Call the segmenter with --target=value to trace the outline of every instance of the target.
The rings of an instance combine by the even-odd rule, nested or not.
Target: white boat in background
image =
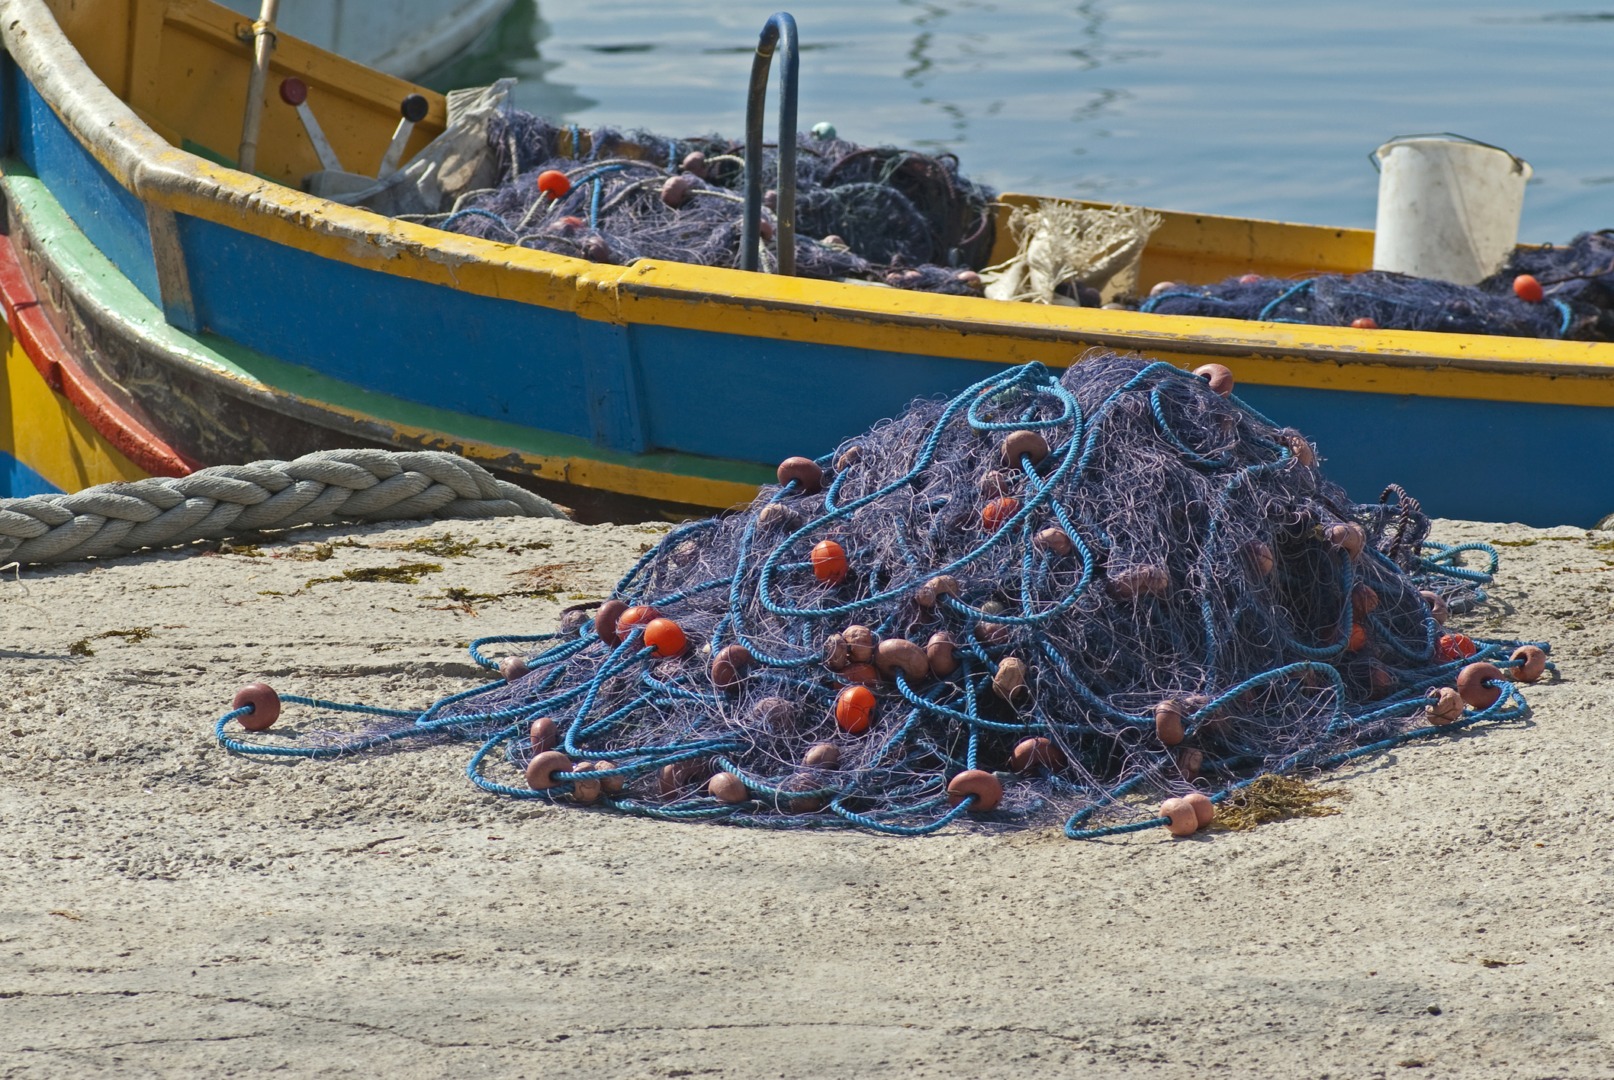
[[[281,0],[276,25],[284,32],[352,60],[401,78],[416,80],[466,50],[513,6],[516,0]],[[259,16],[261,0],[222,0],[250,20]]]

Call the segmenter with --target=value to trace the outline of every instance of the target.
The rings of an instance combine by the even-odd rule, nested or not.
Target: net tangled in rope
[[[1348,275],[1328,274],[1298,280],[1249,274],[1202,286],[1167,284],[1139,303],[1138,310],[1154,313],[1324,325],[1588,341],[1614,341],[1614,236],[1605,231],[1582,234],[1566,245],[1520,246],[1501,270],[1477,285],[1469,286],[1381,271]],[[1517,285],[1527,275],[1532,285]]]
[[[1534,681],[1549,665],[1539,644],[1473,639],[1443,630],[1446,610],[1480,601],[1497,563],[1494,548],[1432,544],[1416,501],[1392,488],[1376,504],[1354,504],[1318,470],[1312,444],[1245,407],[1212,372],[1200,379],[1166,364],[1107,354],[1086,357],[1060,377],[1038,364],[1003,370],[946,402],[923,402],[819,459],[791,458],[747,510],[678,527],[641,559],[597,610],[568,610],[557,633],[473,642],[472,657],[507,676],[417,711],[346,707],[375,717],[368,728],[293,742],[228,735],[232,720],[261,728],[280,702],[267,687],[247,688],[216,727],[222,743],[236,752],[324,757],[411,739],[453,735],[481,740],[467,770],[478,786],[501,795],[596,804],[650,817],[784,827],[847,825],[896,834],[926,833],[961,819],[1038,824],[1059,819],[1079,839],[1179,820],[1182,802],[1157,811],[1153,799],[1193,795],[1205,809],[1261,774],[1324,767],[1412,739],[1524,712],[1514,681]],[[541,652],[495,664],[485,649],[540,643]],[[1462,566],[1465,552],[1484,555],[1483,569]]]
[[[557,126],[513,108],[497,115],[489,133],[500,186],[461,194],[447,214],[403,216],[465,234],[605,263],[624,264],[643,258],[725,267],[739,266],[744,176],[743,145],[720,138],[671,139],[650,133]],[[992,244],[992,191],[959,176],[956,159],[802,134],[797,144],[796,273],[805,277],[862,279],[910,289],[978,296],[981,281],[971,268],[983,265]],[[778,175],[776,148],[767,148],[762,183],[773,188]],[[762,221],[763,238],[772,241],[771,204]],[[771,269],[775,251],[764,243],[764,269]]]

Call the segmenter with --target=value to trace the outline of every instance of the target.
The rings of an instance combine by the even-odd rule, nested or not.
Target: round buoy
[[[929,670],[939,678],[948,678],[959,668],[956,653],[956,643],[951,634],[944,631],[932,635],[925,648]]]
[[[1010,656],[999,661],[991,685],[998,696],[1016,708],[1021,708],[1030,702],[1032,694],[1027,682],[1028,670],[1024,662],[1017,658]]]
[[[1516,663],[1510,670],[1510,677],[1515,681],[1533,683],[1539,680],[1546,670],[1547,655],[1543,649],[1534,645],[1523,645],[1514,650],[1510,658]]]
[[[743,645],[731,644],[720,649],[712,660],[710,671],[712,682],[717,689],[725,691],[737,688],[745,676],[754,660],[753,655]]]
[[[1020,508],[1019,499],[1005,496],[991,501],[984,507],[981,513],[982,524],[988,532],[997,532]]]
[[[840,748],[832,743],[818,743],[810,746],[803,758],[803,764],[809,767],[828,769],[834,769],[838,767],[840,759]]]
[[[935,607],[942,596],[947,595],[956,597],[961,593],[958,580],[950,575],[938,575],[927,580],[915,594],[915,600],[922,607],[929,609]]]
[[[875,695],[866,686],[855,685],[844,688],[837,696],[835,707],[835,717],[838,727],[852,735],[861,735],[869,729],[876,704]]]
[[[1452,723],[1461,718],[1465,705],[1462,695],[1456,689],[1449,687],[1430,688],[1426,696],[1425,715],[1431,724],[1441,726]]]
[[[1366,533],[1362,526],[1355,522],[1337,522],[1326,529],[1325,536],[1330,545],[1354,559],[1360,555],[1366,544]]]
[[[739,804],[749,800],[750,794],[744,782],[737,776],[728,772],[716,772],[707,783],[708,794],[715,799],[726,804]]]
[[[673,620],[665,618],[654,618],[646,626],[643,639],[644,644],[652,648],[657,658],[665,659],[681,655],[687,646],[687,638],[679,624]]]
[[[826,584],[838,584],[846,578],[848,571],[848,562],[845,550],[839,543],[833,540],[824,540],[817,543],[812,550],[811,563],[815,577]]]
[[[575,802],[584,805],[591,805],[599,800],[602,790],[602,780],[578,777],[573,780],[572,797]],[[584,761],[575,764],[570,771],[575,774],[592,772],[596,767],[593,762]]]
[[[245,729],[251,731],[266,730],[274,724],[281,712],[281,702],[276,691],[264,682],[255,682],[239,688],[232,701],[231,711],[251,705],[252,710],[238,718],[238,723]]]
[[[1258,577],[1265,578],[1272,574],[1276,564],[1272,548],[1262,540],[1252,540],[1245,546],[1244,553],[1246,558]]]
[[[781,462],[776,471],[777,482],[783,487],[795,481],[797,494],[811,495],[821,490],[823,481],[822,468],[810,458],[796,456],[788,458]]]
[[[956,774],[947,785],[948,800],[954,805],[974,795],[977,801],[970,807],[970,813],[986,813],[996,809],[1002,799],[1003,791],[1002,784],[994,774],[978,769],[969,769]]]
[[[617,632],[622,637],[626,637],[634,626],[643,625],[647,627],[652,622],[660,618],[660,612],[651,605],[637,605],[628,608],[621,614],[617,622]]]
[[[612,599],[604,602],[595,614],[594,625],[597,636],[606,644],[613,647],[621,643],[621,636],[618,628],[621,617],[630,609],[624,601]]]
[[[1011,470],[1018,471],[1022,469],[1022,458],[1028,458],[1033,468],[1048,456],[1049,449],[1046,439],[1038,432],[1030,430],[1016,430],[1005,437],[1001,449],[1001,460],[1004,467]]]
[[[782,503],[771,503],[762,510],[758,517],[758,525],[763,530],[771,530],[792,531],[800,527],[802,520],[800,514],[790,507]]]
[[[1050,527],[1041,530],[1033,537],[1033,544],[1037,549],[1059,556],[1069,555],[1074,549],[1074,544],[1070,536],[1064,529],[1057,527]]]
[[[1045,737],[1031,737],[1018,742],[1009,756],[1009,768],[1016,773],[1028,773],[1037,767],[1056,768],[1064,763],[1064,756],[1052,740]]]
[[[847,627],[840,633],[847,645],[850,659],[853,663],[867,663],[872,662],[879,644],[879,639],[871,629],[865,626],[854,624]]]
[[[871,663],[852,663],[839,672],[841,678],[848,682],[868,686],[878,685],[881,680],[881,675],[878,669]]]
[[[1188,712],[1187,706],[1181,701],[1173,699],[1164,701],[1157,705],[1154,711],[1155,731],[1157,737],[1162,744],[1168,747],[1179,745],[1185,737],[1185,718]]]
[[[1172,798],[1164,801],[1160,807],[1160,814],[1168,819],[1166,826],[1172,836],[1182,837],[1191,835],[1199,829],[1198,815],[1193,805],[1183,798]]]
[[[1538,279],[1529,274],[1519,274],[1513,281],[1512,287],[1517,297],[1529,303],[1540,303],[1544,298],[1544,290]]]
[[[626,785],[626,777],[621,775],[599,777],[598,782],[603,792],[612,795],[621,793]],[[614,770],[618,767],[614,762],[607,760],[600,760],[593,763],[593,771],[597,773]]]
[[[1449,633],[1440,636],[1437,642],[1436,653],[1439,660],[1446,662],[1453,662],[1473,656],[1478,650],[1476,643],[1466,635],[1459,633]]]
[[[1226,397],[1233,392],[1235,385],[1233,373],[1225,365],[1213,363],[1200,366],[1194,370],[1194,374],[1207,382],[1211,390],[1220,396]]]
[[[556,785],[557,781],[553,780],[554,773],[571,771],[572,762],[568,755],[558,750],[546,750],[533,758],[526,767],[525,776],[531,790],[546,790]]]
[[[553,718],[545,716],[533,720],[529,727],[529,744],[531,752],[536,755],[557,747],[559,743],[558,727]]]
[[[903,638],[888,638],[879,642],[875,654],[875,664],[884,675],[894,680],[899,672],[910,686],[916,686],[925,680],[930,673],[926,651],[914,642]]]
[[[571,181],[565,173],[558,170],[551,169],[540,172],[536,179],[536,187],[543,194],[557,200],[566,196],[571,191]]]
[[[696,177],[688,173],[681,173],[668,177],[663,183],[660,190],[661,201],[670,208],[679,209],[688,203],[697,183]]]
[[[1194,791],[1182,798],[1195,812],[1198,827],[1203,828],[1207,826],[1214,820],[1215,810],[1215,805],[1211,798],[1202,792]]]
[[[1502,688],[1491,684],[1504,681],[1505,675],[1496,665],[1482,661],[1469,664],[1459,670],[1456,681],[1456,689],[1468,705],[1477,710],[1483,710],[1495,704],[1502,695]]]

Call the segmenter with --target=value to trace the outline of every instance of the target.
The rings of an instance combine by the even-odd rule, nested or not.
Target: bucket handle
[[[1502,147],[1469,137],[1449,132],[1438,132],[1395,136],[1367,155],[1376,172],[1381,171],[1378,151],[1395,143],[1409,140],[1431,138],[1447,138],[1498,151],[1508,156],[1513,162],[1513,172],[1522,173],[1525,166],[1523,159]]]

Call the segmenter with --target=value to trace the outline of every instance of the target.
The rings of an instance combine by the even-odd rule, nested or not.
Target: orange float
[[[861,735],[869,729],[876,704],[875,694],[865,686],[853,685],[845,688],[837,696],[835,707],[835,718],[839,728],[851,735]]]
[[[846,553],[842,545],[833,540],[823,540],[815,545],[811,554],[811,562],[815,577],[819,580],[828,584],[839,584],[848,574],[848,562]]]
[[[536,187],[540,192],[557,200],[566,196],[571,190],[571,181],[565,173],[558,170],[551,169],[540,172],[536,179]]]
[[[647,624],[644,633],[643,643],[652,648],[657,658],[669,658],[681,655],[687,646],[687,638],[679,624],[673,620],[665,618],[655,618]]]
[[[1020,508],[1019,500],[1008,495],[990,501],[981,512],[982,523],[988,532],[994,532],[1001,528]]]
[[[1437,642],[1436,655],[1441,661],[1452,662],[1473,656],[1478,650],[1478,646],[1466,635],[1459,633],[1448,633],[1440,636]]]

